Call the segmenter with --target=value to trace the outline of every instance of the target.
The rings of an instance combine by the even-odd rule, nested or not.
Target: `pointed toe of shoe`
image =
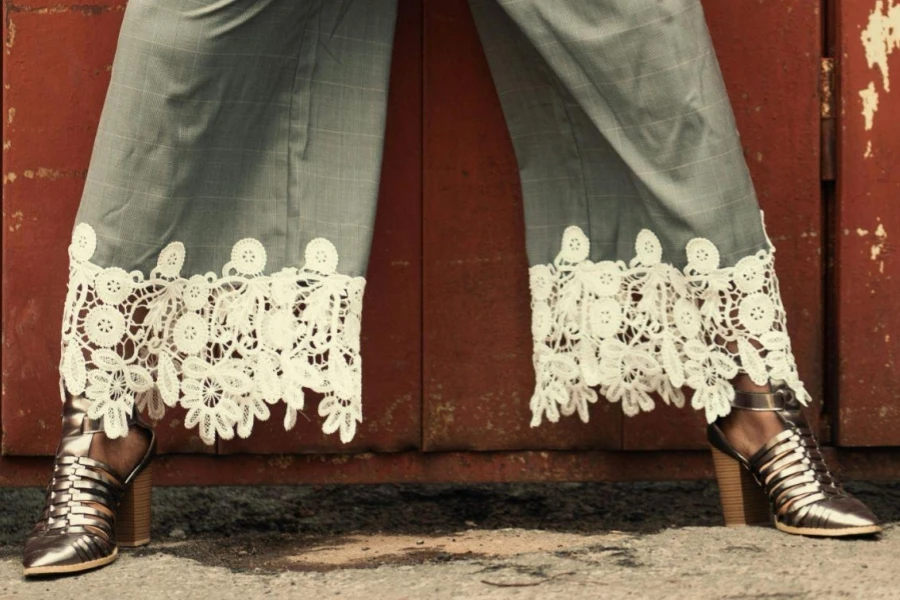
[[[860,533],[875,533],[881,530],[880,521],[872,511],[861,501],[852,497],[846,497],[832,501],[828,516],[827,527],[839,530],[860,530]]]
[[[117,549],[113,547],[112,552],[99,556],[95,556],[97,549],[91,547],[90,543],[84,539],[84,534],[73,535],[62,534],[33,537],[26,542],[22,563],[25,576],[74,573],[94,568],[112,562],[117,556]]]
[[[61,535],[43,536],[30,539],[26,544],[23,559],[23,566],[26,571],[40,569],[59,568],[82,562],[74,546],[72,536]]]
[[[851,496],[843,495],[818,502],[807,509],[790,514],[786,519],[776,519],[776,526],[783,531],[802,535],[826,537],[839,537],[876,534],[882,532],[882,527],[878,519],[870,509],[859,500]]]

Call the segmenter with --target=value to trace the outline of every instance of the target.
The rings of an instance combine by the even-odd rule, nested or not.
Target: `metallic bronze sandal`
[[[736,451],[716,424],[708,426],[708,437],[712,450],[726,525],[733,526],[769,521],[772,511],[775,525],[781,531],[808,536],[839,537],[881,533],[882,528],[874,514],[860,501],[845,491],[827,466],[793,392],[788,387],[781,387],[770,393],[736,392],[733,409],[775,412],[786,428],[770,440],[750,458],[746,458]]]
[[[77,573],[109,564],[118,557],[118,547],[135,547],[150,543],[150,529],[151,461],[155,453],[156,441],[152,429],[141,421],[136,412],[129,418],[129,425],[137,425],[150,433],[150,444],[144,457],[123,481],[118,478],[109,465],[88,457],[93,434],[102,431],[101,423],[86,417],[90,401],[82,396],[68,396],[63,409],[63,434],[57,450],[53,473],[48,486],[42,516],[31,532],[26,542],[23,563],[25,576]]]

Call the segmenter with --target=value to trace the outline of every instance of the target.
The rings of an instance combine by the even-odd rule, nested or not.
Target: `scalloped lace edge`
[[[589,421],[588,406],[598,401],[598,392],[612,402],[621,402],[624,414],[631,416],[655,409],[654,393],[667,404],[684,407],[684,388],[692,389],[691,406],[704,411],[708,423],[729,413],[735,393],[730,381],[741,371],[758,384],[781,380],[793,389],[802,403],[808,404],[809,396],[798,375],[786,327],[785,314],[774,269],[774,246],[745,257],[733,267],[720,268],[720,255],[714,244],[705,238],[692,239],[687,246],[688,263],[683,272],[662,261],[662,247],[656,235],[645,229],[636,237],[636,256],[628,265],[623,261],[589,261],[590,241],[580,227],[570,226],[564,233],[561,251],[552,264],[532,266],[530,280],[536,387],[530,402],[532,427],[577,413],[583,422]]]
[[[284,429],[292,429],[305,405],[304,388],[324,395],[317,408],[325,434],[338,433],[343,444],[351,441],[362,418],[360,338],[362,301],[366,279],[337,273],[338,253],[326,238],[313,239],[305,248],[305,266],[263,276],[267,255],[260,241],[247,238],[236,243],[220,277],[212,273],[185,278],[180,276],[186,250],[178,241],[164,247],[149,277],[115,267],[102,268],[90,262],[98,241],[91,225],[77,224],[69,247],[70,273],[63,323],[60,369],[64,386],[71,394],[85,394],[90,400],[89,417],[103,420],[104,432],[113,439],[128,434],[127,418],[135,405],[153,419],[162,418],[166,406],[180,405],[186,409],[185,427],[197,427],[204,442],[250,436],[255,421],[269,419],[269,405],[282,400],[286,406]]]

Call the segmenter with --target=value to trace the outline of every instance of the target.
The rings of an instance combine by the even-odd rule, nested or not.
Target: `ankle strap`
[[[745,410],[756,411],[776,411],[785,409],[785,406],[791,403],[795,397],[793,392],[790,388],[784,387],[780,387],[770,392],[751,392],[736,390],[734,399],[732,402],[732,407]]]
[[[104,416],[97,419],[89,418],[85,412],[82,422],[81,429],[82,434],[104,432]],[[148,425],[142,420],[136,405],[132,409],[131,413],[126,416],[126,427],[137,426],[147,429]]]
[[[104,431],[104,421],[103,417],[95,419],[88,416],[88,410],[91,401],[83,395],[77,396],[67,396],[63,409],[63,427],[64,431],[81,434],[96,433]],[[130,414],[126,416],[126,422],[129,427],[135,425],[147,427],[140,417],[136,404]]]

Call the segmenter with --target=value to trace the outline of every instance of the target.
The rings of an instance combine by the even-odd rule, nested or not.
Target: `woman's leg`
[[[812,439],[803,425],[795,425],[780,394],[767,395],[773,385],[791,388],[791,399],[806,404],[809,398],[796,370],[774,267],[774,249],[767,237],[699,0],[606,0],[599,2],[520,0],[470,0],[510,130],[521,173],[531,278],[536,389],[531,404],[534,425],[577,412],[586,422],[589,404],[598,400],[596,388],[611,401],[621,402],[626,416],[654,409],[656,396],[680,406],[686,401],[681,388],[692,388],[691,402],[739,456],[748,457],[788,429],[799,439]],[[731,412],[733,407],[762,402],[768,398],[772,410]],[[832,492],[830,476],[821,475],[824,496]],[[809,506],[823,499],[813,494],[803,499]]]
[[[248,435],[255,419],[268,418],[267,404],[284,399],[293,418],[303,406],[303,387],[327,395],[319,408],[328,432],[340,431],[343,442],[352,438],[361,415],[359,317],[379,179],[396,0],[323,2],[286,0],[206,2],[136,0],[128,6],[73,239],[70,288],[63,334],[63,372],[68,392],[89,395],[95,414],[122,415],[134,399],[158,417],[166,405],[183,404],[189,411],[187,426],[199,426],[201,438],[211,444],[216,436]],[[110,418],[104,428],[111,438],[124,434]],[[106,381],[118,378],[127,384],[118,396]]]
[[[44,515],[26,544],[25,574],[74,572],[112,561],[117,553],[113,527],[117,503],[152,456],[152,432],[136,420],[138,408],[159,419],[166,407],[180,404],[187,409],[186,427],[197,427],[203,441],[249,435],[255,420],[269,418],[269,403],[286,402],[285,428],[292,428],[308,388],[325,395],[318,407],[325,431],[349,442],[361,417],[360,316],[381,160],[396,0],[343,1],[300,0],[132,0],[127,6],[108,91],[70,249],[70,278],[62,333],[63,431]],[[73,487],[95,491],[78,499],[64,492]]]
[[[717,338],[714,348],[725,359],[739,359],[742,348],[757,368],[753,377],[760,386],[768,383],[769,370],[752,342],[766,332],[784,333],[784,319],[758,206],[699,5],[696,1],[571,3],[507,2],[473,0],[472,5],[509,126],[521,172],[529,253],[539,318],[537,346],[547,372],[539,380],[537,415],[553,416],[552,392],[567,374],[563,363],[572,358],[581,369],[581,383],[596,384],[603,362],[621,363],[635,377],[623,382],[609,369],[611,400],[621,400],[627,415],[654,408],[647,387],[678,404],[682,383],[687,340]],[[729,412],[730,384],[738,371],[725,363],[694,381],[694,403],[711,421]],[[740,300],[758,291],[769,301],[769,322],[741,328]],[[772,279],[746,293],[735,286],[735,264],[744,258],[757,259],[760,280]],[[786,340],[780,375],[801,389]],[[597,278],[615,277],[615,295],[589,283]],[[626,343],[606,345],[616,359],[595,363],[607,338]],[[699,313],[680,301],[699,297],[707,300]],[[630,300],[635,293],[643,295],[640,304]],[[584,312],[570,312],[576,303]]]

